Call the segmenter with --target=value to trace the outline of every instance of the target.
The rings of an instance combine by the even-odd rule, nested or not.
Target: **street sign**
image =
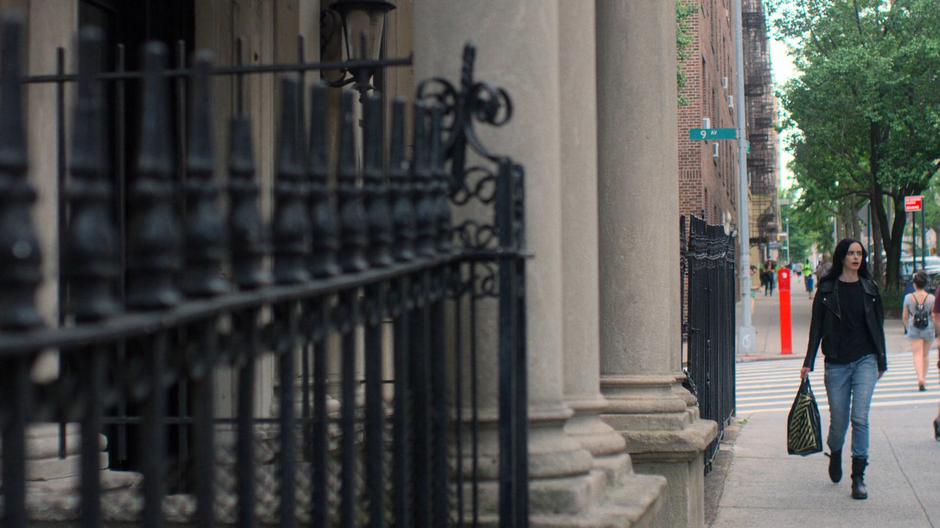
[[[689,130],[690,136],[690,140],[695,141],[729,140],[733,140],[737,139],[737,132],[735,128],[712,128],[708,129],[698,128],[694,128]]]
[[[923,210],[923,195],[916,195],[914,196],[905,196],[905,212],[915,212]]]

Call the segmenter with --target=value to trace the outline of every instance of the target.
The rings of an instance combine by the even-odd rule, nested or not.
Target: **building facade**
[[[528,500],[522,507],[532,526],[703,526],[703,452],[717,435],[716,423],[700,419],[695,397],[682,387],[678,234],[673,220],[680,215],[680,149],[677,141],[675,7],[671,1],[529,1],[399,0],[388,14],[382,49],[385,57],[413,57],[412,65],[389,70],[374,81],[389,103],[397,95],[414,102],[418,79],[460,77],[460,59],[467,41],[476,43],[476,75],[503,88],[512,99],[512,121],[505,127],[475,129],[474,141],[496,146],[524,168],[525,273],[524,345],[528,375],[526,401]],[[127,43],[127,55],[107,54],[105,64],[138,67],[131,46],[155,39],[169,43],[183,66],[193,50],[211,49],[219,65],[264,65],[344,58],[321,16],[326,0],[189,0],[129,2],[98,0],[1,0],[0,7],[18,7],[25,15],[29,75],[75,70],[77,29],[87,23],[103,26],[107,44]],[[228,77],[213,81],[220,160],[227,159],[228,121],[236,114],[250,117],[263,217],[277,214],[278,138],[284,120],[276,110],[284,86],[273,76],[253,76],[241,83]],[[57,95],[50,85],[35,84],[25,93],[31,177],[39,192],[39,236],[45,255],[55,255],[61,235],[58,206],[60,153],[55,118]],[[728,0],[704,1],[699,23],[698,82],[689,82],[704,101],[683,124],[712,116],[712,126],[735,126],[728,100],[733,73]],[[497,525],[500,496],[500,381],[496,371],[485,371],[465,381],[477,391],[479,420],[474,430],[475,499],[482,525]],[[701,195],[695,204],[714,222],[734,223],[734,144],[722,143],[713,157],[711,144],[684,145],[682,151],[698,160]],[[326,373],[332,409],[354,405],[362,396],[348,384],[362,376],[360,360],[344,362],[350,353],[360,359],[363,347],[347,328]],[[285,384],[276,382],[282,364],[273,355],[258,359],[254,411],[258,417],[276,416],[289,402],[298,405],[308,387],[296,378],[297,400],[283,399]],[[220,417],[235,415],[240,388],[232,372],[221,367],[214,375],[211,412]],[[63,292],[54,279],[38,291],[38,302],[50,322],[59,317]],[[487,344],[498,334],[496,309],[481,301],[476,335]],[[74,457],[49,478],[75,481]],[[120,154],[131,161],[148,145],[128,142]],[[110,134],[140,126],[132,112]],[[56,258],[46,258],[44,276],[59,277]],[[35,438],[54,443],[58,429],[45,427]],[[389,356],[380,365],[392,381],[398,376]],[[481,356],[496,358],[497,346],[480,346]],[[74,504],[58,511],[65,517],[79,515]],[[396,329],[389,327],[382,340],[394,342]],[[339,91],[333,91],[330,109],[339,106]],[[64,49],[64,63],[56,63],[57,48]],[[330,141],[343,143],[334,127]],[[489,105],[474,108],[485,118]],[[130,96],[129,107],[144,105]],[[172,139],[183,145],[185,133]]]
[[[738,175],[736,141],[690,141],[689,130],[695,128],[737,128],[734,106],[735,55],[733,15],[730,0],[695,0],[696,11],[689,21],[689,31],[692,37],[687,58],[681,65],[686,77],[686,84],[682,91],[686,104],[679,107],[679,175],[680,213],[686,216],[694,214],[713,224],[724,224],[728,229],[737,224]]]
[[[782,230],[778,193],[780,173],[778,152],[779,138],[776,128],[777,102],[774,91],[769,48],[769,39],[765,13],[762,0],[743,0],[743,13],[745,68],[745,91],[748,141],[750,145],[747,162],[750,187],[750,227],[752,254],[752,262],[761,262],[768,259],[778,260],[781,244],[778,235]]]

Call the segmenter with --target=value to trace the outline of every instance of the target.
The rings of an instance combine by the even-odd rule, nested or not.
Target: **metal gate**
[[[736,236],[725,234],[723,225],[707,225],[704,220],[691,215],[687,232],[682,218],[682,272],[687,275],[688,294],[683,300],[683,313],[686,317],[687,369],[690,385],[698,399],[701,418],[717,421],[720,433],[705,452],[706,472],[710,471],[711,463],[718,451],[720,440],[735,411],[735,301],[736,271],[735,252]]]
[[[4,526],[24,527],[33,520],[79,520],[89,528],[119,522],[154,527],[170,525],[437,527],[496,521],[502,526],[526,526],[528,513],[522,166],[487,151],[474,132],[476,124],[502,126],[513,111],[507,92],[473,79],[474,48],[466,47],[458,85],[439,78],[420,85],[413,108],[400,99],[386,106],[379,95],[362,95],[362,146],[357,146],[354,93],[340,96],[338,153],[330,150],[328,87],[317,83],[306,98],[303,73],[328,68],[388,68],[409,60],[214,66],[204,53],[170,71],[165,46],[151,42],[144,50],[144,71],[99,72],[101,38],[93,29],[80,33],[78,73],[22,77],[23,22],[9,17],[3,22],[0,91],[0,412]],[[63,90],[78,85],[69,150],[58,155],[63,200],[59,248],[62,323],[46,323],[35,303],[43,258],[31,214],[36,195],[28,165],[22,91],[30,83],[52,83],[60,96],[56,127],[61,147],[67,143]],[[210,77],[280,75],[280,119],[270,221],[261,213],[250,121],[241,111],[230,121],[225,184],[218,182]],[[59,456],[80,458],[80,501],[49,494],[30,479],[30,430],[47,423],[61,423]],[[124,90],[142,89],[136,176],[126,188],[127,222],[112,206],[114,173],[123,174],[123,149],[104,140],[105,118],[123,111]],[[138,453],[128,486],[114,488],[101,471],[103,431],[115,432],[106,441]],[[271,417],[255,415],[257,363],[265,357],[277,358],[277,403]],[[480,369],[499,372],[498,419],[480,413],[478,383]],[[479,462],[480,429],[496,429],[499,437],[499,478],[485,476]],[[226,368],[235,375],[236,416],[222,418],[214,407],[217,375]],[[498,319],[498,334],[491,344],[477,329],[477,318],[487,309]],[[34,375],[37,362],[50,353],[58,360],[58,373],[43,380]],[[499,511],[480,511],[484,485],[498,489]],[[177,138],[189,138],[174,154],[169,116],[179,114]],[[170,107],[169,86],[182,93],[188,112]],[[339,359],[339,380],[328,377],[331,353]],[[79,442],[71,441],[75,423],[80,424]],[[414,138],[404,137],[409,115]]]

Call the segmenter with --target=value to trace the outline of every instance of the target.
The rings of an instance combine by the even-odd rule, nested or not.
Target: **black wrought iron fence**
[[[407,155],[406,102],[395,100],[388,117],[377,94],[363,97],[363,147],[355,145],[354,93],[341,94],[338,153],[330,152],[328,88],[318,84],[310,89],[309,133],[304,120],[304,87],[295,74],[281,77],[279,130],[270,223],[261,214],[250,120],[240,112],[230,122],[226,184],[217,183],[211,75],[242,76],[353,67],[386,68],[408,60],[216,67],[200,52],[189,67],[166,70],[166,47],[152,42],[143,50],[143,72],[100,71],[101,41],[95,30],[83,30],[79,44],[79,73],[22,77],[22,21],[6,17],[2,27],[0,98],[0,411],[4,526],[23,527],[36,520],[79,521],[89,528],[123,522],[151,527],[168,525],[437,527],[488,524],[528,526],[522,166],[487,151],[474,132],[476,122],[499,127],[512,117],[508,94],[473,78],[474,49],[466,47],[458,85],[437,78],[420,85],[413,111],[413,154]],[[59,158],[64,203],[60,254],[61,325],[46,325],[34,297],[43,281],[41,249],[31,215],[36,196],[28,162],[21,90],[30,83],[54,83],[60,93],[74,82],[77,92],[67,168]],[[109,82],[119,93],[139,81],[142,105],[135,175],[121,210],[111,208],[121,153],[105,140]],[[59,456],[80,458],[80,501],[32,480],[30,430],[51,422],[63,423]],[[258,360],[274,356],[278,370],[276,410],[269,416],[256,414]],[[189,124],[177,123],[179,137],[188,138],[183,161],[174,157],[167,95],[171,81],[189,103]],[[479,408],[478,370],[487,361],[486,370],[499,372],[498,423]],[[220,371],[235,373],[235,417],[220,416],[214,405]],[[480,428],[494,430],[499,439],[499,478],[480,467]],[[101,469],[104,442],[128,452],[122,480]],[[489,309],[499,331],[492,344],[477,329],[477,318]],[[40,378],[34,373],[40,357],[51,352],[58,358],[58,373]],[[483,485],[498,489],[499,511],[482,505]],[[329,378],[329,355],[339,357],[339,380]],[[67,135],[63,108],[56,126],[61,139]],[[68,440],[76,422],[81,429],[78,446]]]
[[[687,273],[688,293],[683,303],[683,311],[688,319],[683,329],[687,334],[687,369],[690,385],[698,399],[701,418],[717,421],[720,434],[705,452],[706,472],[710,471],[712,461],[718,450],[720,440],[735,411],[735,252],[736,236],[725,234],[723,225],[707,225],[704,220],[691,216],[685,229],[686,221],[682,218],[682,273]]]

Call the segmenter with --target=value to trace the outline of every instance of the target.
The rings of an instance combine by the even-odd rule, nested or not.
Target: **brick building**
[[[779,203],[777,190],[780,174],[778,155],[779,138],[775,126],[778,102],[774,93],[767,24],[762,0],[744,0],[742,17],[744,34],[745,87],[747,131],[750,148],[747,161],[750,189],[750,238],[752,263],[770,259],[779,260],[781,242],[778,238],[781,226]]]
[[[722,223],[729,227],[737,224],[737,143],[733,141],[690,141],[689,130],[693,128],[737,128],[733,99],[735,71],[733,12],[730,0],[688,0],[698,4],[698,10],[691,18],[689,25],[693,39],[688,56],[682,65],[687,81],[682,93],[687,101],[686,105],[679,108],[678,128],[680,213],[702,215],[710,223]]]

